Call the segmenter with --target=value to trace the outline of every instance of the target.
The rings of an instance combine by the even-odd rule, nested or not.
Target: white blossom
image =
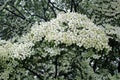
[[[108,38],[102,28],[98,27],[89,19],[84,15],[83,15],[76,13],[66,13],[64,14],[59,14],[56,19],[53,19],[49,22],[45,23],[41,23],[41,25],[33,25],[35,26],[31,28],[33,29],[31,30],[34,35],[35,39],[33,40],[39,40],[44,36],[45,36],[45,40],[49,42],[53,41],[57,44],[63,43],[67,45],[75,44],[79,46],[80,47],[82,46],[86,48],[86,49],[90,48],[94,48],[98,50],[101,50],[105,48],[109,49],[108,42]],[[46,28],[43,28],[44,27]]]
[[[37,41],[41,41],[42,40],[47,41],[49,42],[54,41],[55,45],[54,48],[44,48],[46,52],[47,52],[54,55],[59,54],[60,54],[60,49],[55,47],[56,46],[59,44],[66,44],[66,46],[70,46],[70,45],[74,44],[80,47],[83,47],[87,49],[90,48],[94,48],[99,51],[99,50],[108,49],[109,51],[110,47],[108,45],[108,38],[105,33],[103,29],[99,27],[98,27],[89,19],[84,15],[76,13],[60,13],[62,14],[58,14],[57,18],[50,20],[52,21],[40,23],[40,25],[34,24],[30,31],[26,34],[23,35],[18,41],[19,42],[13,43],[9,43],[9,46],[6,44],[8,47],[5,46],[0,44],[0,54],[6,53],[11,54],[11,57],[20,59],[24,59],[29,56],[32,55],[33,51],[33,49],[32,48]],[[6,41],[0,41],[1,44],[6,43]]]
[[[45,37],[45,40],[49,42],[54,41],[56,44],[57,45],[61,43],[63,43],[67,45],[75,44],[79,46],[80,47],[82,46],[86,48],[86,49],[91,48],[95,48],[97,50],[101,50],[105,48],[109,49],[108,42],[108,38],[102,28],[98,27],[89,19],[84,15],[76,13],[61,13],[60,15],[59,13],[56,19],[52,19],[52,20],[48,22],[42,23],[39,25],[35,24],[31,29],[30,33],[29,33],[24,37],[22,37],[29,41],[33,41],[35,43],[37,41],[39,41],[43,38],[41,37]]]
[[[0,40],[0,59],[1,57],[8,58],[9,58],[10,53],[10,49],[12,45],[12,43],[10,41]]]
[[[34,44],[29,42],[27,43],[14,43],[11,48],[11,50],[10,50],[12,54],[11,55],[12,58],[15,58],[22,59],[22,60],[26,58],[26,57],[30,57],[30,56],[32,53],[32,48],[31,48]]]

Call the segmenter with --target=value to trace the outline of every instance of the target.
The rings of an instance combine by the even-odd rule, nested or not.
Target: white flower
[[[30,56],[32,53],[32,49],[31,48],[34,44],[30,42],[26,43],[14,43],[12,47],[11,46],[11,50],[10,50],[12,54],[11,57],[21,59],[25,59],[25,58]]]
[[[0,40],[0,55],[6,56],[9,55],[13,58],[24,59],[29,56],[32,55],[33,51],[32,47],[33,47],[35,43],[39,41],[44,40],[49,42],[54,41],[55,45],[53,48],[44,48],[47,53],[49,53],[54,56],[55,55],[60,54],[61,49],[56,47],[54,47],[58,45],[59,44],[66,44],[66,46],[71,46],[69,45],[75,44],[79,46],[79,47],[83,47],[87,49],[90,48],[94,48],[99,51],[100,50],[106,49],[110,49],[110,47],[108,45],[108,38],[105,33],[103,29],[99,27],[98,27],[89,19],[84,15],[76,13],[66,13],[64,14],[62,13],[58,15],[57,18],[50,20],[52,21],[40,23],[40,25],[34,24],[34,25],[29,32],[21,37],[18,41],[19,42],[13,43],[13,44],[9,41]],[[106,31],[111,33],[109,33],[109,34],[113,33],[118,30],[115,29],[114,28],[112,33],[112,31]],[[120,36],[119,31],[118,32],[114,34],[118,34],[117,35],[118,38]]]
[[[79,46],[80,47],[82,46],[86,48],[86,49],[91,48],[95,48],[97,50],[101,50],[105,48],[109,48],[108,45],[108,38],[104,32],[102,28],[98,27],[89,19],[84,15],[83,15],[76,13],[64,13],[66,14],[61,13],[63,14],[58,14],[57,18],[56,19],[52,19],[50,22],[42,23],[40,24],[42,25],[37,25],[35,24],[31,29],[31,30],[30,34],[34,34],[33,37],[34,38],[30,40],[33,40],[35,42],[41,40],[43,36],[44,38],[45,36],[45,40],[49,42],[53,41],[57,44],[56,45],[60,43],[63,43],[67,45],[75,44]]]
[[[59,48],[54,47],[54,48],[45,47],[44,49],[45,51],[46,52],[50,54],[50,56],[54,56],[60,54],[61,49]],[[44,52],[44,54],[45,54],[45,53]]]
[[[10,49],[12,45],[12,43],[10,41],[0,40],[0,57],[9,58],[9,56],[11,53],[10,54]]]

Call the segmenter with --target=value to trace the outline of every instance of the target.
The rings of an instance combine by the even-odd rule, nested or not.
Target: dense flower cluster
[[[10,55],[10,52],[12,44],[10,41],[0,40],[0,59],[5,59],[10,57],[7,55]]]
[[[109,47],[107,43],[108,43],[108,39],[106,35],[102,29],[98,27],[89,19],[84,15],[79,14],[75,13],[67,13],[63,14],[59,14],[56,19],[52,19],[50,22],[42,23],[39,25],[35,24],[32,28],[31,32],[25,36],[25,40],[27,36],[28,41],[30,40],[34,41],[32,42],[38,41],[42,39],[42,37],[45,37],[45,40],[49,42],[54,41],[56,45],[63,43],[67,45],[75,44],[79,46],[80,47],[82,46],[87,49],[90,48],[94,48],[99,51],[99,50],[103,50],[104,48],[108,49]]]
[[[29,42],[25,43],[11,43],[11,41],[0,40],[0,56],[3,60],[4,59],[12,57],[12,58],[25,59],[27,57],[29,57],[32,53],[31,47],[35,44]]]
[[[30,56],[31,55],[33,51],[32,52],[32,47],[34,44],[29,42],[27,43],[14,43],[11,48],[11,57],[21,59],[25,59],[25,58]]]
[[[98,27],[89,19],[84,15],[76,13],[67,13],[63,14],[59,14],[56,19],[52,19],[51,21],[42,23],[39,25],[36,24],[32,27],[30,32],[25,35],[22,36],[21,39],[19,39],[17,43],[13,43],[11,46],[9,51],[12,55],[12,57],[20,59],[25,59],[26,56],[30,56],[32,52],[32,47],[37,41],[41,41],[44,38],[45,41],[50,42],[54,42],[56,46],[59,44],[66,44],[68,46],[74,44],[80,47],[83,47],[87,49],[90,48],[94,48],[99,51],[99,50],[103,50],[105,47],[105,49],[109,49],[108,43],[108,39],[106,35],[102,29]],[[59,50],[54,50],[51,48],[47,48],[49,49],[44,49],[49,52],[49,50],[51,54],[55,52],[52,51],[56,51],[59,52]],[[6,53],[7,47],[5,51],[1,45],[0,48],[1,49],[2,49],[0,53]]]

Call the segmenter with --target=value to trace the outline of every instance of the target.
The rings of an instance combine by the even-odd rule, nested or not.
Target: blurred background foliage
[[[19,37],[29,31],[31,26],[35,23],[44,22],[48,21],[51,19],[56,17],[58,13],[62,12],[66,13],[67,12],[76,12],[87,15],[96,25],[100,25],[104,27],[108,24],[109,24],[115,27],[120,27],[120,0],[0,0],[0,38],[3,39],[8,40],[17,37]],[[78,60],[81,58],[75,58],[77,59],[72,62],[71,60],[66,60],[67,59],[69,59],[69,55],[66,54],[66,55],[65,60],[62,61],[62,57],[59,64],[60,64],[64,62],[66,64],[70,63],[76,65],[71,67],[75,68],[73,72],[76,74],[72,75],[73,79],[71,77],[71,72],[68,72],[66,68],[65,69],[66,66],[61,65],[61,73],[60,78],[56,79],[55,80],[62,80],[64,75],[66,80],[98,80],[98,79],[103,80],[120,80],[120,73],[119,75],[120,69],[120,41],[119,41],[115,39],[116,35],[110,35],[114,38],[110,38],[109,43],[109,44],[112,48],[112,51],[109,52],[109,54],[103,55],[99,58],[93,59],[93,61],[83,60]],[[1,60],[0,64],[1,68],[0,73],[4,69],[5,72],[6,70],[6,74],[2,74],[2,80],[5,75],[6,80],[48,80],[49,77],[52,80],[54,80],[54,79],[49,76],[53,76],[52,70],[51,70],[55,63],[54,59],[57,57],[51,57],[53,58],[47,56],[43,58],[44,57],[40,57],[41,55],[36,53],[36,55],[32,56],[24,61],[11,61],[7,61],[3,63]],[[81,76],[77,76],[75,77],[74,75],[78,75],[82,75]],[[80,67],[76,69],[76,67],[74,66],[78,66]],[[72,56],[76,56],[76,55],[71,54]],[[10,65],[2,65],[5,64],[5,63]],[[11,65],[15,65],[12,68]],[[101,76],[97,75],[99,74],[103,75]],[[37,45],[35,46],[41,46],[39,45],[35,44]],[[101,70],[96,70],[99,68]],[[75,63],[79,63],[80,64],[75,64]],[[28,75],[30,76],[28,78],[27,74]],[[45,76],[43,76],[43,72]],[[78,56],[78,57],[82,57],[80,56]],[[82,69],[84,69],[83,70],[79,70]],[[9,72],[9,77],[8,75]]]

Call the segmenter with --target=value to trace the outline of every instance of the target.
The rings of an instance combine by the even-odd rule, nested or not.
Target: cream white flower
[[[11,55],[12,58],[15,58],[22,59],[22,60],[26,58],[27,57],[29,57],[32,53],[32,48],[31,48],[34,44],[29,42],[27,43],[14,43],[11,48],[11,50],[10,50],[12,54]]]
[[[13,43],[13,44],[9,42],[9,43],[5,41],[0,41],[0,54],[5,54],[3,53],[9,54],[12,56],[10,57],[21,59],[26,59],[24,58],[31,56],[33,52],[32,48],[37,41],[41,41],[44,37],[44,40],[49,42],[54,41],[55,45],[54,48],[45,48],[45,51],[51,54],[55,55],[59,53],[60,53],[60,49],[55,47],[56,46],[59,44],[66,44],[66,46],[68,46],[74,44],[78,45],[80,48],[81,46],[87,49],[90,48],[94,48],[99,51],[100,50],[106,49],[110,49],[110,47],[108,45],[108,38],[105,33],[103,29],[99,27],[98,27],[89,19],[84,15],[76,13],[62,13],[58,15],[57,18],[50,20],[52,21],[40,23],[40,25],[34,24],[30,32],[26,34],[21,37],[18,41],[19,42]],[[6,43],[5,44],[5,45],[2,44]]]
[[[11,56],[10,49],[12,45],[12,43],[10,41],[0,40],[0,57],[9,58],[9,56],[10,54]]]
[[[33,33],[33,38],[30,39],[35,42],[41,40],[43,36],[44,38],[45,36],[45,40],[49,42],[54,41],[56,44],[57,45],[61,43],[63,43],[67,45],[75,44],[79,46],[80,47],[82,46],[86,48],[86,49],[91,48],[95,48],[97,50],[101,50],[105,48],[109,49],[108,44],[108,38],[102,28],[98,27],[89,19],[84,15],[76,13],[67,13],[63,14],[64,13],[60,14],[59,14],[56,19],[52,19],[50,22],[42,23],[40,24],[42,25],[36,25],[36,24],[31,28],[31,32],[29,34]]]

